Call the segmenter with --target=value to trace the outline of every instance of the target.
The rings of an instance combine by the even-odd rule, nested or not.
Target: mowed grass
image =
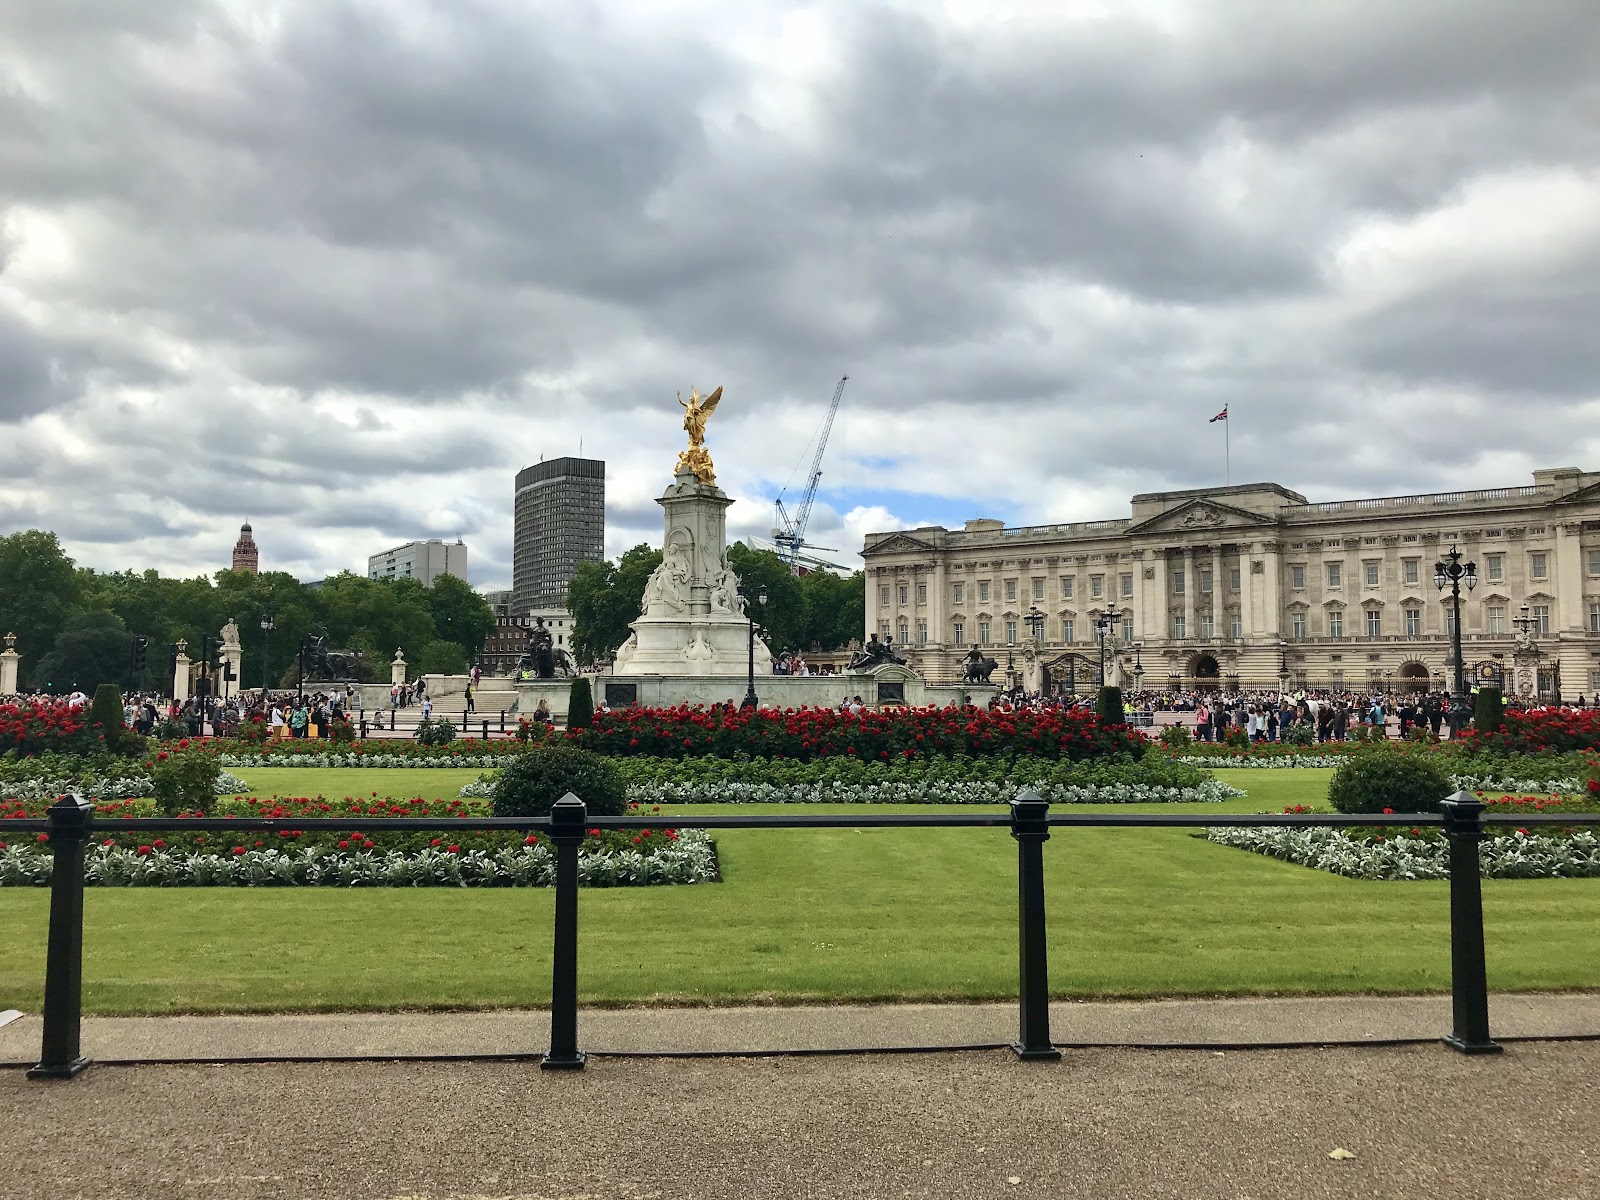
[[[685,887],[583,891],[580,910],[580,987],[583,1003],[994,999],[1016,994],[1016,849],[1005,830],[839,830],[722,831],[718,838],[725,883]],[[1046,845],[1051,991],[1061,997],[1442,991],[1449,986],[1447,884],[1355,882],[1211,844],[1183,830],[1059,830]],[[86,897],[85,1006],[98,1013],[534,1006],[548,1001],[552,898],[550,890],[157,890],[91,889]],[[1490,984],[1499,990],[1600,987],[1600,881],[1487,881],[1485,891]],[[0,889],[0,1006],[37,1010],[42,990],[47,893]],[[449,796],[476,772],[275,769],[242,772],[260,792]],[[1219,771],[1251,795],[1224,805],[1148,806],[1151,811],[1272,811],[1286,804],[1323,804],[1330,771]],[[683,806],[683,813],[749,812],[749,806]],[[952,811],[805,807],[799,811]]]

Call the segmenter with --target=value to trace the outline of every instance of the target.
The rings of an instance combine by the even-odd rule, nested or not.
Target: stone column
[[[395,656],[391,664],[391,685],[404,685],[407,680],[407,664],[404,658],[402,649],[397,649]]]
[[[1211,606],[1214,636],[1219,639],[1228,636],[1226,604],[1227,592],[1223,575],[1223,560],[1219,543],[1214,543],[1210,548],[1210,558],[1212,579]]]
[[[1555,526],[1555,565],[1556,619],[1553,623],[1552,633],[1584,630],[1584,571],[1583,553],[1580,543],[1581,523],[1560,523]]]
[[[1255,638],[1259,632],[1253,608],[1251,588],[1251,573],[1252,543],[1238,543],[1236,547],[1241,578],[1239,599],[1243,634],[1247,640]]]
[[[930,646],[941,646],[947,644],[946,623],[946,572],[944,560],[942,556],[934,560],[932,577],[929,583],[929,600],[926,613]]]
[[[1196,636],[1196,595],[1198,584],[1195,573],[1195,556],[1193,546],[1184,546],[1183,551],[1183,568],[1185,584],[1184,600],[1185,630],[1185,638],[1192,641]]]
[[[225,667],[219,680],[220,697],[224,700],[230,699],[239,692],[242,680],[242,646],[234,645],[223,645],[222,651]],[[231,681],[226,678],[230,671],[233,676]]]
[[[19,667],[20,657],[15,650],[16,635],[8,632],[4,637],[5,650],[0,651],[0,696],[7,696],[16,694],[18,690]]]
[[[1150,616],[1147,636],[1166,642],[1172,636],[1168,619],[1169,595],[1167,552],[1163,549],[1153,553],[1151,564],[1155,574],[1147,593]]]
[[[1281,635],[1283,603],[1282,595],[1283,591],[1281,544],[1276,541],[1263,542],[1265,582],[1264,592],[1263,633],[1276,641]]]
[[[191,661],[186,653],[186,641],[180,640],[176,645],[175,663],[172,696],[173,700],[181,704],[190,697],[190,671]]]

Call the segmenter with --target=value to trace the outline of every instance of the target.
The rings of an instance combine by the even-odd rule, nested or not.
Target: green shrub
[[[182,722],[168,717],[164,717],[159,720],[154,728],[153,735],[160,741],[175,741],[189,736],[189,732]]]
[[[217,782],[220,776],[221,768],[216,756],[204,750],[193,749],[173,752],[161,751],[152,762],[151,773],[155,805],[163,815],[172,816],[182,812],[210,812],[215,804]]]
[[[1479,690],[1474,698],[1474,711],[1473,720],[1474,728],[1485,733],[1496,731],[1504,726],[1505,703],[1502,694],[1498,688],[1484,687]]]
[[[1316,737],[1314,727],[1309,723],[1289,725],[1283,732],[1282,739],[1285,744],[1297,746],[1310,746],[1315,744]]]
[[[114,754],[126,752],[138,738],[124,723],[124,708],[120,690],[116,684],[104,683],[97,686],[89,714],[90,727],[99,726],[98,733],[104,740],[104,749]]]
[[[1159,736],[1160,743],[1164,746],[1179,749],[1189,747],[1193,740],[1188,728],[1180,723],[1164,727]]]
[[[1097,699],[1096,711],[1102,720],[1111,724],[1124,724],[1126,720],[1121,688],[1106,686],[1100,689]]]
[[[419,744],[431,746],[445,745],[453,741],[457,732],[453,723],[443,718],[427,718],[419,723],[416,732],[416,739]]]
[[[329,737],[334,744],[349,744],[354,742],[356,737],[356,729],[354,724],[348,716],[339,716],[331,721]]]
[[[548,815],[557,801],[570,791],[584,801],[590,815],[624,815],[627,810],[626,790],[622,775],[612,761],[601,755],[564,744],[553,743],[538,746],[512,759],[495,782],[492,800],[495,815],[505,817],[536,817]]]
[[[1362,752],[1338,768],[1329,786],[1329,800],[1335,810],[1344,813],[1381,813],[1387,809],[1399,813],[1437,811],[1441,801],[1453,793],[1451,777],[1439,766],[1425,757],[1394,753]]]
[[[1230,725],[1223,739],[1224,744],[1232,747],[1248,749],[1251,745],[1247,728],[1236,725]]]
[[[568,729],[588,729],[593,723],[593,702],[589,681],[581,675],[573,679],[570,687],[567,719],[566,723]]]

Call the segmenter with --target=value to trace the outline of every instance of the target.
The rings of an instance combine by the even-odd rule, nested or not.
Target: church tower
[[[232,560],[232,569],[238,571],[247,571],[251,573],[259,573],[259,551],[253,539],[252,528],[249,523],[244,523],[241,528],[239,536],[233,549]]]

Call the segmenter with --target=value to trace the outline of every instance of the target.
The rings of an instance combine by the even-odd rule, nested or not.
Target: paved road
[[[0,1071],[0,1121],[5,1147],[0,1193],[8,1198],[141,1197],[181,1200],[295,1197],[361,1200],[675,1200],[679,1198],[1086,1197],[1451,1197],[1590,1198],[1600,1194],[1600,1150],[1591,1128],[1600,1100],[1600,1043],[1520,1043],[1498,1058],[1464,1058],[1437,1046],[1241,1052],[1097,1050],[1071,1052],[1061,1064],[1018,1063],[1006,1052],[755,1060],[597,1059],[583,1075],[544,1074],[525,1064],[348,1063],[247,1066],[100,1067],[68,1084],[29,1084],[18,1070]],[[1347,1162],[1328,1158],[1336,1146],[1355,1153]]]

